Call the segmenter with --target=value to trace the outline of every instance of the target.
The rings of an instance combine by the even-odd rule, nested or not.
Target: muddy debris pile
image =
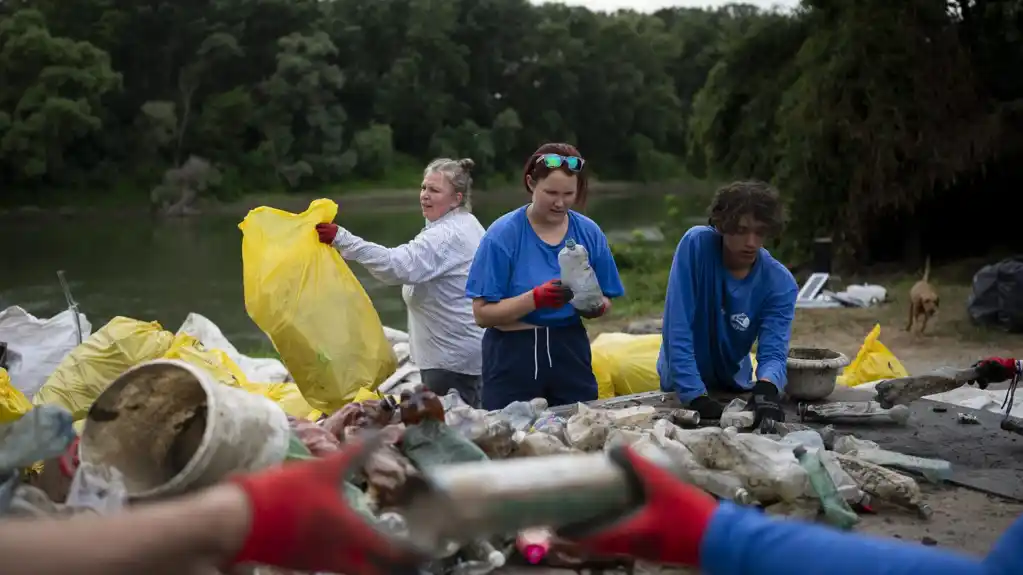
[[[698,427],[698,417],[686,410],[649,406],[601,408],[578,404],[570,417],[551,410],[544,399],[513,403],[496,412],[469,407],[455,392],[441,397],[419,386],[398,395],[355,402],[317,420],[265,413],[264,422],[279,422],[286,427],[285,447],[276,456],[280,462],[321,457],[341,449],[345,442],[371,434],[384,440],[359,472],[343,485],[344,496],[368,519],[398,537],[409,532],[409,496],[435,471],[456,464],[491,465],[491,461],[552,456],[589,459],[624,444],[668,466],[676,476],[726,501],[763,507],[768,513],[831,523],[841,529],[855,526],[859,514],[908,510],[926,519],[930,514],[915,478],[896,469],[907,470],[936,482],[948,478],[948,462],[905,456],[827,427],[819,431],[800,424],[777,424],[771,433],[747,433],[734,426],[749,418],[741,401],[730,406],[720,426]],[[139,468],[96,465],[94,452],[79,461],[78,440],[69,430],[69,413],[43,407],[0,429],[0,515],[65,515],[75,513],[111,513],[124,508],[140,489]],[[541,525],[531,529],[436,546],[434,559],[424,570],[434,574],[481,575],[515,564],[571,568],[611,569],[622,564],[621,558],[588,557]],[[180,427],[178,441],[171,442],[167,453],[177,474],[205,447],[187,439],[196,427],[218,426],[216,414],[208,414]],[[116,430],[90,420],[83,438],[97,447]],[[257,575],[298,575],[259,567],[247,572]],[[22,471],[43,460],[42,473]],[[95,412],[101,415],[105,401],[102,397]],[[557,477],[546,477],[547,490]],[[262,452],[260,466],[271,460]],[[205,413],[205,403],[195,408]]]

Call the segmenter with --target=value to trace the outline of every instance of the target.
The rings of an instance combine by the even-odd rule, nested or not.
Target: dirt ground
[[[912,374],[924,373],[942,366],[965,367],[984,357],[995,356],[1018,357],[1023,354],[1023,337],[979,328],[971,324],[966,311],[969,287],[961,285],[942,285],[940,281],[935,281],[943,307],[923,335],[914,335],[904,331],[908,317],[908,281],[899,282],[890,290],[893,301],[877,308],[828,310],[798,310],[793,329],[792,346],[810,345],[830,348],[854,358],[864,338],[877,322],[882,325],[880,339]],[[977,554],[985,554],[1005,529],[1023,513],[1023,503],[1012,502],[962,488],[925,486],[928,500],[935,512],[930,521],[923,521],[912,515],[889,510],[865,518],[858,530],[869,533],[894,537],[911,542],[919,542],[926,536],[938,545]]]
[[[935,270],[934,282],[941,299],[941,311],[931,322],[923,336],[904,332],[908,314],[908,290],[916,278],[907,275],[881,284],[888,286],[890,303],[868,309],[835,309],[797,310],[791,346],[824,347],[840,351],[852,359],[875,324],[881,324],[880,341],[886,345],[911,374],[920,374],[944,366],[966,367],[984,357],[993,356],[1018,357],[1023,354],[1023,337],[976,327],[969,320],[965,307],[971,289],[962,280],[961,270]],[[935,515],[928,521],[895,509],[879,509],[876,515],[863,517],[857,531],[895,538],[914,544],[928,543],[977,555],[985,555],[1004,530],[1023,513],[1023,504],[958,487],[922,485]],[[646,566],[637,572],[656,573],[683,573],[687,571]],[[623,326],[611,324],[600,331],[616,331]]]

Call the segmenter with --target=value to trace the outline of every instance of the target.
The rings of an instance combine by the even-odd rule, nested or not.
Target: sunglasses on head
[[[565,166],[570,172],[578,172],[583,169],[585,162],[583,158],[575,156],[566,156],[558,154],[549,153],[540,155],[535,162],[538,164],[542,163],[549,169],[557,169]]]

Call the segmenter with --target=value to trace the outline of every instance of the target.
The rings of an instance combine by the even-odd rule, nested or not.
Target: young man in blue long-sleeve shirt
[[[756,414],[756,426],[766,417],[782,422],[784,416],[778,404],[778,398],[786,383],[786,362],[798,287],[791,273],[763,248],[765,239],[780,232],[784,218],[783,208],[776,191],[764,182],[747,181],[728,184],[717,191],[710,208],[709,225],[691,228],[679,242],[670,272],[663,319],[662,342],[657,367],[663,392],[674,391],[682,402],[699,412],[702,419],[720,419],[723,405],[707,396],[708,388],[753,392],[748,408]],[[757,344],[757,371],[754,379],[749,355],[755,340]]]

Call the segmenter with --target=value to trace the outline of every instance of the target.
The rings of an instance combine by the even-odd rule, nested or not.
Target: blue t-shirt
[[[624,290],[605,235],[596,223],[588,217],[570,210],[567,233],[558,245],[546,244],[534,231],[526,215],[527,205],[506,214],[493,222],[482,239],[470,268],[466,289],[467,296],[474,299],[482,298],[489,302],[495,302],[522,294],[550,280],[560,278],[558,255],[568,239],[574,239],[576,243],[585,247],[603,294],[610,299],[623,296]],[[543,327],[557,327],[577,324],[582,320],[570,303],[559,308],[535,310],[523,317],[521,321]]]
[[[805,575],[818,574],[841,575],[1003,575],[1023,573],[1023,518],[1018,519],[1004,533],[985,558],[975,557],[953,550],[930,547],[898,540],[845,532],[822,525],[775,518],[752,508],[723,503],[714,513],[700,544],[700,572],[709,575]]]
[[[768,379],[781,389],[785,387],[788,349],[798,287],[791,273],[762,247],[750,273],[744,279],[735,279],[724,266],[721,236],[713,227],[698,226],[689,230],[679,242],[669,276],[663,319],[662,343],[657,365],[663,392],[675,391],[681,401],[688,402],[705,393],[707,385],[726,388],[750,389],[753,385],[752,365],[749,356],[753,343],[757,341],[757,378]]]

